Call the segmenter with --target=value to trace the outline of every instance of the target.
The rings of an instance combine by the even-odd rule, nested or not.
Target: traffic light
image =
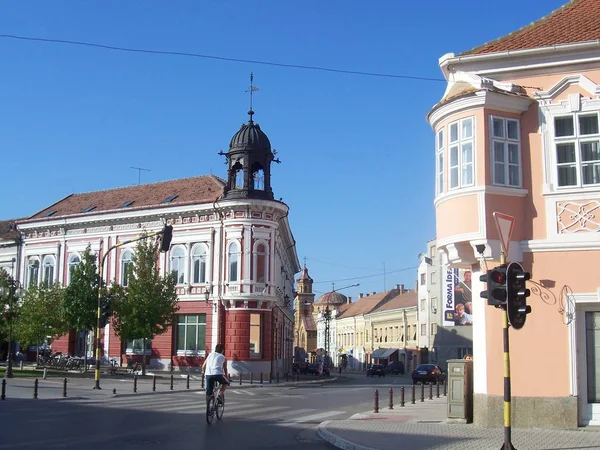
[[[501,265],[487,271],[487,273],[480,276],[480,281],[487,283],[487,290],[480,293],[480,296],[487,299],[489,305],[499,307],[505,306],[507,299],[507,289],[506,285],[507,281],[507,269],[506,265]]]
[[[113,311],[112,310],[112,302],[110,298],[111,297],[105,296],[101,301],[100,327],[105,327],[107,323],[108,325],[109,320],[112,315]]]
[[[167,252],[169,251],[173,233],[173,227],[170,225],[165,225],[161,233],[160,244],[160,251],[163,252]]]
[[[507,269],[507,309],[508,319],[511,326],[516,329],[522,328],[525,323],[527,315],[531,312],[531,308],[527,303],[527,299],[530,295],[530,290],[526,288],[526,281],[530,279],[530,273],[525,271],[520,263],[512,262]]]

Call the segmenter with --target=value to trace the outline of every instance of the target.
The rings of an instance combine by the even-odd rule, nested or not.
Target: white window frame
[[[68,258],[67,275],[67,285],[70,284],[71,278],[71,273],[73,269],[77,267],[81,264],[82,260],[81,255],[77,252],[75,252],[70,254]],[[74,261],[76,258],[78,261],[75,265]]]
[[[143,344],[143,339],[137,339],[126,342],[126,354],[142,355],[141,347]],[[144,352],[145,355],[151,355],[152,351],[152,340],[147,338],[146,343],[146,348]],[[136,343],[139,343],[140,345],[136,347]]]
[[[596,189],[600,186],[600,182],[591,184],[583,184],[582,169],[583,163],[581,157],[581,143],[590,142],[597,142],[600,147],[600,110],[588,110],[567,114],[552,114],[551,138],[553,141],[553,168],[556,190],[565,190],[577,188],[581,189],[585,189],[589,188]],[[579,118],[582,116],[589,116],[594,114],[598,120],[599,134],[581,135]],[[570,117],[574,122],[574,136],[556,137],[555,119]],[[575,163],[559,163],[558,160],[557,146],[563,143],[573,143],[575,146]],[[577,184],[569,185],[559,186],[560,181],[558,169],[562,166],[568,167],[574,165],[576,169],[576,174]],[[586,161],[586,163],[600,164],[600,159],[598,160]]]
[[[176,351],[178,356],[206,356],[206,320],[207,322],[206,314],[178,314],[176,326],[177,326]],[[193,350],[187,349],[187,334],[190,328],[195,328],[196,332],[196,341],[198,348]],[[181,329],[183,329],[184,335],[184,349],[180,349],[179,344],[179,340]],[[198,322],[195,323],[187,321],[190,316],[198,316]],[[199,340],[200,329],[204,327],[204,341]],[[185,318],[184,322],[178,321],[181,317]]]
[[[170,249],[169,256],[170,269],[170,273],[175,273],[176,280],[176,284],[179,285],[185,284],[187,280],[186,273],[186,262],[187,258],[186,249],[183,245],[177,245]]]
[[[227,247],[227,279],[229,282],[238,283],[241,281],[241,243],[237,240],[233,240],[228,242]],[[235,281],[232,277],[231,265],[232,261],[231,255],[236,255],[236,260]],[[232,252],[231,249],[235,244],[236,248],[236,253]]]
[[[493,185],[511,188],[522,188],[522,159],[521,144],[520,121],[517,119],[499,116],[490,116],[490,126],[491,148],[490,147],[492,180]],[[510,184],[510,167],[517,167],[518,181],[516,184]],[[510,155],[509,146],[517,146],[517,162],[515,163],[510,161]],[[504,183],[496,179],[496,165],[502,165],[503,169]],[[517,136],[516,138],[509,137],[509,123],[516,124]],[[495,135],[495,121],[502,121],[502,135],[499,136]],[[501,162],[496,160],[496,146],[501,144],[503,153]]]
[[[262,359],[263,355],[263,329],[264,319],[262,313],[250,313],[250,327],[249,342],[250,346],[249,357],[251,359]],[[253,342],[251,342],[252,337],[252,333],[253,327],[257,327],[259,335],[257,344],[258,348],[252,346]],[[252,319],[257,316],[259,320],[258,324],[253,324]]]
[[[120,277],[119,281],[122,287],[128,287],[129,281],[126,277],[126,267],[133,264],[133,258],[135,254],[132,248],[126,248],[121,252],[119,261],[120,269],[119,271]],[[125,256],[130,253],[131,258],[125,261]]]
[[[448,153],[447,160],[448,171],[447,182],[448,190],[453,190],[475,185],[475,163],[476,151],[475,147],[476,125],[476,121],[474,116],[470,116],[450,123],[447,128]],[[464,161],[462,149],[468,145],[471,145],[471,161]],[[464,124],[469,121],[471,122],[471,132],[468,137],[464,132]],[[470,166],[471,175],[471,182],[464,181],[465,170]],[[457,181],[455,186],[451,186],[453,180],[452,173],[453,168],[457,170]],[[457,154],[456,165],[452,165],[452,150],[456,148]],[[456,140],[452,138],[452,126],[457,126]]]
[[[54,283],[56,279],[56,259],[54,255],[44,255],[42,262],[42,282],[48,286]],[[49,277],[48,270],[50,270],[50,275]]]
[[[436,159],[435,163],[436,169],[436,195],[441,195],[444,191],[444,132],[444,128],[441,128],[436,134],[435,147],[436,145]]]
[[[191,268],[190,272],[191,280],[193,284],[205,284],[209,282],[209,250],[208,246],[204,243],[198,243],[193,246],[191,254]],[[195,269],[196,261],[199,261],[199,268],[198,279],[196,279]],[[204,279],[202,279],[202,264],[204,264]],[[204,256],[204,262],[201,261]]]
[[[39,285],[41,270],[41,262],[39,257],[35,256],[28,258],[27,275],[27,286],[31,286],[32,284],[37,287]],[[32,280],[32,270],[35,266],[35,278],[36,279]]]
[[[259,283],[268,283],[269,277],[269,266],[268,262],[269,258],[269,247],[266,241],[262,240],[258,240],[254,243],[253,254],[253,280]],[[263,266],[264,279],[260,281],[258,279],[258,255],[259,257],[258,248],[260,245],[264,245],[264,268]]]

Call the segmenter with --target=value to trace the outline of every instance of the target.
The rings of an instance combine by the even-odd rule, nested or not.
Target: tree
[[[18,341],[26,346],[34,344],[38,346],[48,336],[58,336],[67,332],[69,327],[62,312],[62,304],[64,293],[64,289],[57,284],[43,284],[39,286],[31,285],[26,292],[18,314],[15,319],[14,326],[15,337]]]
[[[136,252],[132,260],[133,264],[128,269],[128,283],[126,288],[114,283],[111,287],[111,297],[114,314],[112,322],[116,333],[124,341],[143,340],[142,375],[146,373],[145,349],[147,340],[152,340],[155,336],[163,333],[172,325],[174,315],[179,309],[176,291],[176,279],[172,273],[165,277],[160,276],[157,261],[157,244],[155,240],[143,239],[138,242]]]
[[[8,327],[6,318],[4,314],[1,314],[0,315],[0,342],[3,342],[8,339]],[[4,268],[0,268],[0,287],[8,287],[8,281],[10,276]],[[5,311],[5,307],[8,301],[4,298],[0,298],[1,302],[0,307],[2,313]]]
[[[85,342],[87,343],[88,332],[96,328],[97,320],[98,296],[98,289],[100,282],[99,274],[97,272],[96,257],[88,246],[83,254],[81,262],[71,270],[69,285],[64,289],[63,310],[65,319],[70,328],[74,328],[85,332]],[[87,359],[87,350],[83,358]],[[87,360],[83,366],[87,368]]]

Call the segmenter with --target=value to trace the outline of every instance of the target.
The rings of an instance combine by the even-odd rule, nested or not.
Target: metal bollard
[[[374,413],[379,413],[379,393],[377,389],[375,389],[374,398]]]
[[[170,381],[170,390],[173,390],[174,376],[171,372]]]
[[[240,371],[239,376],[239,385],[242,385],[242,379],[243,375]]]
[[[269,384],[273,383],[272,382],[272,374],[273,373],[269,372]]]
[[[262,386],[263,382],[263,374],[261,370],[260,377],[260,383]]]
[[[66,376],[63,381],[63,397],[67,397],[67,381],[68,383]]]
[[[137,375],[134,375],[134,379],[133,392],[136,393],[137,391],[137,384],[138,380]]]
[[[156,375],[153,375],[153,379],[152,390],[154,393],[156,390]]]
[[[440,398],[440,384],[439,380],[436,384],[436,397],[439,398]]]
[[[403,386],[401,386],[400,395],[400,406],[403,407],[405,406],[405,387]]]
[[[416,392],[415,394],[416,387],[414,383],[412,386],[412,390],[411,403],[414,404],[415,404],[415,396]]]
[[[22,360],[21,360],[19,364],[20,368],[20,370],[23,370],[24,366],[24,364]]]
[[[205,377],[204,373],[201,373],[201,389],[205,389]]]
[[[3,378],[2,381],[1,394],[0,398],[1,400],[5,400],[6,396],[6,379]]]
[[[36,378],[34,382],[34,389],[33,398],[36,399],[38,398],[38,378]]]
[[[443,395],[446,396],[447,396],[447,385],[446,380],[444,380],[443,385],[444,389],[443,390]]]
[[[186,389],[190,389],[190,376],[191,375],[187,374],[186,381]]]
[[[297,381],[300,381],[300,374],[298,371],[297,376]]]
[[[290,373],[286,372],[286,382],[290,381],[289,380],[289,374]]]
[[[420,401],[423,402],[424,402],[425,394],[425,385],[423,381],[421,384],[421,396]]]
[[[389,402],[388,409],[393,410],[393,388],[390,388],[389,391]]]
[[[429,388],[429,400],[432,400],[433,398],[433,383],[430,383]]]
[[[251,371],[250,376],[250,383],[252,386],[253,382],[253,374]]]
[[[43,379],[46,379],[47,377],[47,368],[44,368],[43,373]]]
[[[279,383],[280,381],[279,376],[279,372],[277,372],[276,375],[276,383]]]

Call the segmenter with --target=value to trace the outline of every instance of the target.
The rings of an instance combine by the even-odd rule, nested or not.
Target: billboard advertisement
[[[472,311],[471,270],[451,268],[449,267],[445,269],[444,286],[444,326],[461,326],[473,324]]]

